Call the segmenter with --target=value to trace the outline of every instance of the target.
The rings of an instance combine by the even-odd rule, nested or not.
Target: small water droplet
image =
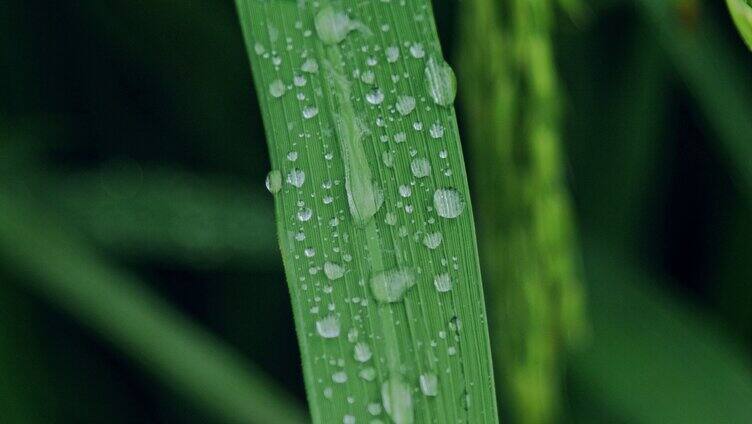
[[[402,300],[405,294],[415,283],[415,276],[413,271],[409,269],[394,269],[375,274],[371,277],[370,282],[371,290],[376,300],[382,303],[387,303],[398,302]]]
[[[444,218],[452,219],[460,216],[464,209],[465,205],[460,194],[456,189],[450,188],[442,188],[435,190],[433,198],[434,207],[436,210],[438,215]]]
[[[345,272],[345,268],[339,264],[327,261],[324,265],[324,272],[329,280],[335,280],[341,278]]]
[[[424,373],[419,376],[419,380],[421,392],[426,396],[437,396],[438,392],[438,378],[436,374],[430,373]]]
[[[363,369],[358,373],[359,377],[366,381],[370,382],[374,380],[376,376],[376,371],[373,367],[368,367]]]
[[[321,319],[316,322],[316,329],[319,335],[324,338],[337,338],[340,334],[340,323],[338,318],[334,315],[329,315],[326,317]]]
[[[356,417],[348,414],[343,417],[343,424],[356,424]]]
[[[443,239],[442,233],[438,232],[431,233],[426,233],[423,239],[423,244],[428,248],[433,250],[437,248],[441,243]]]
[[[439,157],[443,159],[446,159],[448,157],[448,153],[447,150],[443,150],[439,151]]]
[[[425,56],[425,51],[423,46],[422,43],[413,43],[410,47],[410,52],[413,57],[419,59]]]
[[[304,250],[304,252],[305,256],[309,258],[314,257],[316,252],[315,249],[313,247],[309,247]]]
[[[280,170],[271,170],[267,175],[265,180],[265,184],[266,188],[270,193],[275,194],[279,192],[282,186],[282,176]]]
[[[326,387],[325,389],[324,387],[323,393],[325,398],[330,399],[333,397],[333,389],[330,387]]]
[[[260,42],[256,42],[254,46],[254,49],[257,55],[261,55],[265,53],[265,48]]]
[[[427,89],[430,96],[436,104],[443,106],[448,106],[453,103],[456,95],[456,79],[453,71],[449,65],[440,57],[432,56],[427,62],[424,70]]]
[[[302,87],[306,85],[307,81],[307,79],[302,75],[295,75],[293,79],[293,84],[297,87]]]
[[[401,115],[406,116],[414,110],[416,105],[416,101],[414,97],[406,95],[398,96],[397,101],[395,106],[397,110]]]
[[[307,106],[303,109],[302,114],[305,119],[310,119],[314,117],[318,114],[319,110],[316,106]]]
[[[394,142],[398,144],[406,141],[406,134],[403,132],[399,132],[394,135]]]
[[[367,412],[373,416],[377,416],[381,414],[382,410],[382,408],[381,404],[373,402],[374,403],[369,403],[367,406]]]
[[[375,81],[375,74],[372,70],[368,70],[364,72],[363,72],[360,77],[361,81],[366,84],[373,84]]]
[[[385,216],[385,223],[391,226],[392,226],[396,225],[397,221],[397,215],[392,212],[387,212]]]
[[[430,162],[425,158],[416,158],[411,162],[410,167],[413,175],[417,178],[421,178],[426,177],[430,174],[431,168]]]
[[[313,211],[309,208],[304,208],[297,211],[297,219],[302,222],[306,222],[310,220],[313,214]]]
[[[355,345],[354,350],[354,358],[359,362],[364,363],[368,361],[372,356],[372,352],[368,344],[360,342]]]
[[[443,136],[444,132],[444,127],[440,124],[437,122],[432,125],[429,131],[430,136],[435,139],[441,138]]]
[[[394,166],[394,158],[391,152],[386,151],[382,153],[382,160],[385,166],[389,167],[390,168]]]
[[[289,161],[296,161],[298,158],[298,152],[296,151],[291,151],[289,152],[288,152],[287,156],[286,156]]]
[[[386,48],[385,53],[388,63],[392,63],[396,62],[399,58],[400,52],[398,47],[396,46],[390,46]]]
[[[345,383],[348,379],[348,378],[347,374],[343,371],[338,371],[333,374],[332,377],[333,382],[340,384]]]
[[[442,273],[434,277],[434,285],[437,291],[442,292],[447,292],[451,290],[453,286],[453,281],[448,273]]]
[[[382,103],[384,99],[384,95],[383,93],[379,88],[375,88],[366,94],[366,98],[367,102],[373,105],[378,105]]]
[[[284,95],[286,89],[284,84],[280,79],[276,79],[270,83],[269,87],[269,91],[272,96],[276,98],[278,98]]]
[[[290,184],[297,188],[301,188],[305,181],[305,173],[303,170],[296,168],[292,169],[287,175],[286,181]]]
[[[319,69],[319,67],[317,61],[313,58],[307,58],[301,66],[301,70],[304,72],[309,73],[317,73]]]
[[[400,185],[398,189],[398,191],[401,197],[406,198],[411,196],[412,190],[409,185]]]

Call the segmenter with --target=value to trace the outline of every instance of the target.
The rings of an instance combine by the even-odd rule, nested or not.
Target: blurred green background
[[[50,2],[7,0],[0,13],[0,189],[0,423],[218,423],[254,415],[253,401],[247,414],[218,413],[243,403],[243,393],[291,392],[293,401],[304,405],[303,383],[288,296],[274,233],[272,203],[262,187],[269,159],[233,1],[102,1]],[[588,2],[587,18],[573,23],[564,16],[557,17],[556,54],[563,85],[566,167],[582,241],[592,333],[588,346],[568,359],[563,422],[666,423],[752,423],[752,247],[752,57],[738,37],[722,2],[601,0]],[[444,49],[454,50],[456,10],[463,2],[434,2]],[[246,373],[264,379],[259,386],[244,386]],[[205,364],[217,359],[229,368],[217,370]],[[275,422],[260,415],[256,422]]]

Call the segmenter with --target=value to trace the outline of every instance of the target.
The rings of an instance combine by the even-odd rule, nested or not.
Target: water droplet
[[[411,392],[410,388],[398,378],[391,376],[388,381],[384,382],[381,389],[382,401],[385,410],[396,424],[412,424],[414,419]]]
[[[432,233],[427,233],[423,239],[423,243],[427,248],[432,249],[436,249],[442,243],[443,237],[440,232],[436,232]]]
[[[287,175],[286,181],[297,188],[301,188],[305,181],[305,173],[303,170],[296,168],[292,169]]]
[[[343,424],[356,424],[356,420],[355,416],[351,415],[348,414],[343,417]]]
[[[382,407],[381,404],[377,403],[373,402],[375,403],[369,403],[367,406],[367,412],[373,416],[377,416],[380,415],[382,411]]]
[[[418,121],[417,121],[413,123],[413,128],[417,131],[422,131],[423,127],[423,126],[422,122]]]
[[[396,225],[397,221],[397,215],[392,212],[387,212],[385,216],[385,223],[391,226],[392,226]]]
[[[310,119],[314,117],[318,114],[319,110],[316,106],[307,106],[303,109],[302,114],[305,119]]]
[[[333,397],[333,389],[330,387],[326,387],[325,389],[324,387],[323,393],[325,398],[330,399]]]
[[[424,373],[419,376],[419,380],[421,392],[426,396],[437,396],[438,392],[438,378],[435,374],[431,373]]]
[[[399,58],[400,52],[398,47],[396,46],[390,46],[386,48],[385,53],[388,63],[392,63],[396,62]]]
[[[410,197],[412,192],[410,186],[404,185],[400,185],[398,189],[399,194],[404,198]]]
[[[355,345],[354,350],[354,358],[359,362],[364,363],[368,361],[372,356],[372,352],[368,344],[360,342]]]
[[[395,269],[378,273],[371,277],[370,282],[371,290],[376,300],[382,303],[387,303],[398,302],[402,300],[405,294],[415,283],[415,279],[414,272],[409,269]]]
[[[434,277],[434,285],[438,292],[447,292],[451,290],[453,286],[453,281],[448,273],[442,273]]]
[[[306,238],[305,233],[301,231],[302,232],[297,232],[294,237],[296,241],[304,241]]]
[[[367,58],[366,63],[367,65],[372,67],[377,65],[378,64],[378,60],[374,57],[372,56]]]
[[[394,135],[394,142],[398,144],[406,141],[406,134],[403,132],[399,132]]]
[[[297,213],[297,219],[302,222],[306,222],[310,220],[312,216],[313,212],[310,208],[302,208],[304,209],[300,209]]]
[[[427,62],[424,70],[427,89],[430,96],[436,104],[443,106],[448,106],[452,104],[455,98],[456,92],[456,79],[453,70],[443,59],[432,56]]]
[[[282,186],[282,178],[280,170],[271,170],[267,175],[265,180],[265,184],[266,188],[270,193],[275,194],[279,192]]]
[[[416,158],[411,162],[410,167],[413,175],[417,178],[421,178],[426,177],[430,174],[431,168],[430,162],[425,158]]]
[[[304,72],[309,73],[317,73],[319,69],[319,67],[317,61],[313,58],[307,58],[301,66],[301,70]]]
[[[430,136],[435,139],[441,138],[443,136],[444,132],[444,127],[440,124],[437,122],[432,125],[429,131]]]
[[[448,153],[447,150],[443,150],[439,151],[439,157],[443,159],[446,159],[448,157]]]
[[[270,83],[269,87],[269,91],[272,96],[276,98],[278,98],[282,96],[285,92],[285,86],[283,82],[279,79],[276,79]]]
[[[336,263],[326,261],[324,265],[324,272],[329,280],[335,280],[340,278],[344,275],[345,271],[344,267]]]
[[[265,48],[260,42],[256,42],[254,46],[254,49],[257,55],[261,55],[265,53]]]
[[[395,106],[397,110],[401,115],[406,116],[414,110],[416,105],[416,101],[414,97],[406,95],[398,96],[397,101]]]
[[[303,87],[307,83],[307,79],[302,75],[295,75],[293,79],[293,84],[297,87]]]
[[[366,84],[373,84],[375,80],[375,74],[372,70],[368,70],[364,72],[363,72],[360,77],[361,81]]]
[[[332,315],[328,315],[327,317],[321,319],[316,322],[316,329],[319,335],[324,338],[335,338],[339,336],[340,332],[340,324],[339,320],[336,316]]]
[[[418,59],[424,57],[425,55],[425,51],[423,45],[420,43],[414,43],[409,48],[410,52],[413,57]]]
[[[359,377],[366,381],[370,381],[369,382],[374,380],[376,376],[376,371],[373,367],[368,367],[363,369],[358,373]]]
[[[304,252],[305,256],[309,258],[314,257],[316,252],[314,248],[310,247],[309,247],[304,250]]]
[[[289,161],[296,161],[298,158],[298,152],[296,151],[291,151],[289,152],[288,152],[287,156],[286,156]]]
[[[339,371],[332,374],[332,378],[333,382],[340,384],[345,383],[348,379],[348,378],[347,374],[343,371]]]
[[[382,160],[385,166],[389,167],[390,168],[394,166],[394,158],[391,152],[386,151],[382,153]]]
[[[358,21],[350,19],[345,12],[336,10],[331,6],[325,6],[315,15],[314,23],[317,34],[320,40],[325,44],[337,44],[345,39],[350,31],[357,30],[365,34],[370,34],[370,30],[365,25]]]
[[[438,189],[434,192],[433,200],[434,206],[439,216],[450,219],[457,218],[463,212],[465,205],[459,192],[452,188],[444,188]]]
[[[366,94],[366,98],[367,102],[373,105],[378,105],[382,103],[384,99],[384,95],[382,91],[380,89],[376,88]]]

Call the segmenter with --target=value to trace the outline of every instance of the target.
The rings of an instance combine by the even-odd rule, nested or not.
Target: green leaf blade
[[[497,414],[485,311],[466,176],[453,107],[434,103],[424,80],[426,61],[442,57],[428,1],[415,1],[399,5],[375,1],[347,2],[326,19],[343,27],[324,28],[326,44],[319,39],[314,21],[319,10],[305,3],[237,1],[268,139],[272,168],[281,172],[284,183],[275,200],[278,233],[303,357],[303,369],[314,423],[389,421],[400,423],[423,422],[497,422]],[[433,204],[436,190],[454,190],[453,205]],[[446,273],[452,282],[451,290],[439,291],[433,280]],[[367,346],[372,355],[366,358],[355,346]],[[277,79],[283,82],[285,90],[270,90]]]

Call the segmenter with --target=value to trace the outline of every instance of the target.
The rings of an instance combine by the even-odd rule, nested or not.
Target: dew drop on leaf
[[[451,290],[453,286],[453,283],[449,274],[447,273],[442,273],[434,277],[434,285],[437,291],[442,292],[447,292]]]
[[[371,290],[376,300],[382,303],[389,303],[398,302],[402,300],[405,294],[415,283],[415,276],[413,271],[409,269],[395,269],[378,273],[371,277],[370,284]]]
[[[290,184],[297,188],[301,188],[305,181],[305,172],[300,169],[296,168],[292,170],[287,174],[286,181]]]
[[[435,191],[433,198],[434,207],[436,210],[438,215],[444,218],[452,219],[460,216],[464,209],[465,205],[460,194],[456,189],[450,188],[440,188]]]
[[[433,56],[427,60],[424,71],[427,89],[430,96],[436,104],[443,106],[448,106],[453,103],[456,95],[456,79],[453,70],[443,59]]]
[[[265,180],[265,184],[266,188],[270,193],[275,194],[279,192],[282,186],[282,176],[280,170],[271,170],[267,175]]]
[[[430,373],[424,373],[419,376],[419,380],[421,392],[426,396],[437,396],[438,392],[438,378],[436,374]]]
[[[341,278],[345,272],[345,268],[341,265],[331,262],[327,261],[324,265],[324,272],[326,276],[329,280],[335,280]]]
[[[319,335],[324,338],[337,338],[340,334],[340,324],[339,320],[336,316],[332,315],[328,315],[327,317],[321,319],[316,322],[316,329]]]

